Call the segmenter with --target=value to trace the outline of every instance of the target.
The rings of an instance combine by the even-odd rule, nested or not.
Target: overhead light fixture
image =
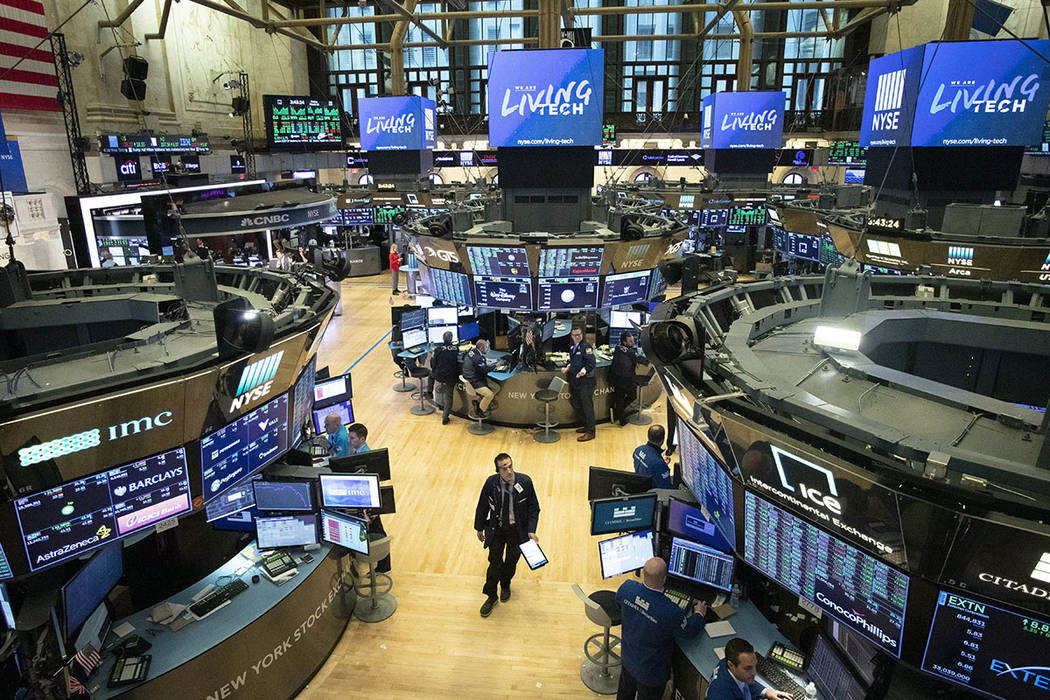
[[[250,104],[247,98],[241,97],[234,97],[231,103],[231,111],[228,117],[233,118],[242,116],[248,112],[250,108]]]
[[[815,328],[813,343],[820,346],[844,350],[855,351],[859,349],[862,333],[857,331],[830,326],[819,325]]]
[[[236,90],[241,89],[242,85],[240,81],[235,79],[232,79],[223,83],[223,88],[226,90]]]

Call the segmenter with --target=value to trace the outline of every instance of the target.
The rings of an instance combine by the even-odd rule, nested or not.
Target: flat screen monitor
[[[369,555],[369,543],[367,529],[367,522],[364,518],[323,510],[320,512],[321,528],[321,538],[326,541],[364,555]]]
[[[700,507],[685,503],[677,499],[670,498],[666,528],[672,533],[713,548],[725,551],[731,548],[717,529],[714,523],[708,520]]]
[[[0,545],[0,581],[12,578],[13,576],[13,572],[6,554]]]
[[[288,404],[287,394],[283,394],[275,399],[259,407],[201,439],[202,494],[206,502],[217,496],[227,488],[270,464],[282,455],[288,448]]]
[[[190,491],[185,451],[180,447],[97,474],[60,485],[39,493],[16,499],[14,505],[30,569],[34,571],[77,557],[122,536],[191,510]]]
[[[427,310],[427,323],[431,326],[458,325],[458,308],[454,306],[451,307],[431,307]]]
[[[293,96],[263,95],[263,109],[269,146],[275,150],[326,150],[343,148],[341,131],[341,114],[338,103],[331,99],[318,100],[309,97]]]
[[[334,414],[338,415],[342,425],[350,425],[355,421],[352,400],[345,400],[313,410],[313,418],[316,435],[322,435],[325,431],[325,421],[328,415]]]
[[[107,604],[104,600],[94,609],[83,624],[74,641],[73,648],[79,651],[84,649],[89,645],[98,652],[102,650],[104,641],[112,624],[112,618]]]
[[[259,481],[253,482],[256,506],[261,511],[281,511],[310,512],[314,510],[313,488],[310,482],[302,481]]]
[[[866,168],[846,168],[844,175],[844,184],[864,184],[865,180]]]
[[[455,325],[447,326],[432,326],[428,327],[428,342],[434,345],[440,345],[444,343],[444,334],[449,331],[452,335],[452,343],[459,343],[458,331],[459,327]]]
[[[866,164],[866,148],[860,146],[859,142],[855,141],[832,141],[829,148],[828,157],[828,165],[862,165]]]
[[[320,474],[320,481],[322,506],[329,508],[379,508],[381,504],[379,489],[379,476],[375,474]]]
[[[609,327],[617,329],[633,329],[636,324],[640,326],[643,322],[642,312],[632,312],[612,310],[610,313]]]
[[[672,537],[668,566],[669,574],[726,591],[731,590],[734,565],[734,556],[704,545],[677,537]]]
[[[422,328],[426,326],[427,316],[427,310],[422,308],[413,308],[402,311],[400,322],[400,328],[403,332],[414,329]]]
[[[16,623],[12,602],[6,587],[4,584],[0,584],[0,612],[8,629],[15,629]]]
[[[748,203],[750,204],[736,205],[732,206],[729,211],[727,226],[761,226],[766,224],[767,211],[764,203]]]
[[[478,307],[485,308],[522,310],[533,310],[531,279],[524,278],[476,277],[474,281],[475,299]]]
[[[874,682],[877,669],[876,663],[880,657],[877,647],[846,626],[841,624],[834,620],[830,620],[828,632],[830,637],[859,674],[862,682],[869,685]]]
[[[341,214],[340,219],[341,224],[345,226],[366,225],[372,225],[374,221],[373,211],[371,207],[358,207],[354,208],[340,209]]]
[[[351,398],[353,397],[351,375],[348,373],[325,380],[316,382],[313,393],[313,398],[315,406],[319,407]]]
[[[700,225],[705,227],[714,228],[719,228],[727,225],[729,212],[729,208],[722,208],[720,209],[706,209],[702,210],[700,218]]]
[[[291,393],[293,402],[291,426],[293,442],[298,439],[303,428],[309,424],[314,403],[314,395],[316,387],[316,355],[314,355],[301,370]]]
[[[664,276],[659,267],[658,267],[651,270],[651,274],[649,290],[649,297],[650,299],[659,297],[665,293],[668,285]]]
[[[589,470],[588,499],[592,501],[603,498],[620,497],[644,493],[652,488],[652,477],[648,475],[641,475],[628,471],[591,466]]]
[[[823,697],[845,700],[864,700],[867,689],[853,671],[840,656],[837,650],[824,634],[820,634],[809,658],[807,674]]]
[[[539,277],[597,277],[600,273],[603,256],[603,246],[598,246],[563,248],[544,248],[540,249],[539,268]]]
[[[165,174],[171,171],[171,156],[151,156],[151,168],[154,175],[161,174]]]
[[[252,507],[231,515],[219,518],[211,522],[213,528],[217,530],[223,530],[245,532],[255,532],[254,520],[259,516],[259,511]]]
[[[380,481],[391,481],[391,474],[388,448],[379,448],[343,457],[332,458],[329,462],[329,467],[334,473],[343,474],[374,474],[378,476]]]
[[[599,542],[599,554],[603,579],[619,575],[642,568],[648,560],[654,556],[653,530],[645,530]]]
[[[380,492],[381,505],[379,510],[379,514],[392,514],[396,512],[396,508],[394,488],[392,485],[381,485]]]
[[[458,329],[458,333],[459,341],[462,342],[478,338],[480,334],[480,329],[477,321],[473,321],[468,323],[460,325]]]
[[[211,522],[226,517],[255,506],[254,490],[251,481],[230,487],[218,497],[206,505],[206,522]]]
[[[425,309],[430,308],[435,303],[435,298],[432,296],[420,293],[421,294],[416,294],[414,300],[415,304]]]
[[[529,277],[531,273],[526,247],[467,246],[467,253],[472,272],[475,276],[494,277],[509,277],[514,278]]]
[[[609,275],[605,277],[601,306],[605,308],[643,302],[647,302],[650,276],[649,270]]]
[[[657,499],[655,494],[645,494],[626,498],[592,500],[591,535],[598,535],[652,528]]]
[[[123,549],[121,543],[115,543],[99,550],[62,588],[62,597],[64,629],[65,640],[71,640],[79,628],[105,598],[123,575]]]
[[[736,550],[736,531],[734,509],[733,482],[727,471],[722,467],[700,439],[683,421],[679,421],[677,433],[679,441],[683,480],[692,492],[696,499],[706,510],[712,522],[729,548]],[[689,532],[680,531],[679,534],[689,537]],[[720,549],[725,547],[716,545]]]
[[[577,278],[540,278],[538,283],[537,300],[537,308],[542,311],[574,310],[581,309],[595,309],[598,299],[599,277],[589,278],[579,277]]]
[[[255,518],[256,536],[259,549],[265,550],[312,545],[318,543],[317,522],[317,516],[313,514],[265,517],[261,516]]]
[[[744,561],[823,610],[828,615],[853,629],[895,657],[900,657],[909,580],[908,576],[877,559],[749,492],[744,493],[744,542],[740,553]],[[836,566],[824,566],[821,558],[829,552],[835,552]]]
[[[425,328],[422,327],[403,332],[402,337],[403,347],[407,349],[425,345],[428,341],[428,334]]]
[[[473,306],[473,299],[469,279],[466,274],[437,268],[430,268],[430,291],[433,296],[444,301],[463,306]]]

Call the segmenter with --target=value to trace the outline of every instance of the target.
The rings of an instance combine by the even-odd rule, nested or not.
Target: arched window
[[[441,175],[437,173],[432,173],[429,177],[432,184],[437,185],[443,185],[444,181]]]
[[[649,182],[650,180],[654,179],[654,175],[650,172],[646,171],[642,171],[637,174],[634,178],[634,182],[643,183]]]
[[[782,182],[783,184],[792,185],[802,185],[806,184],[805,178],[799,172],[789,172],[783,177]]]
[[[361,175],[358,180],[358,185],[369,185],[374,183],[374,179],[371,175],[366,173]]]

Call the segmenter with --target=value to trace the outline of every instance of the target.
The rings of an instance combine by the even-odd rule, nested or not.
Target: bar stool
[[[409,372],[412,377],[419,380],[419,405],[411,407],[410,413],[421,416],[430,414],[434,412],[434,407],[425,404],[425,381],[431,374],[431,369],[422,366],[410,367]]]
[[[393,586],[392,578],[388,574],[375,571],[376,565],[390,554],[390,535],[369,541],[369,555],[355,554],[355,560],[366,562],[369,568],[367,581],[360,578],[355,582],[354,589],[358,596],[354,609],[354,615],[364,622],[379,622],[390,617],[397,609],[397,599],[389,593]]]
[[[394,392],[403,393],[411,392],[413,388],[405,382],[408,375],[406,362],[398,354],[402,348],[400,343],[391,343],[390,347],[393,361],[397,365],[399,369],[393,373],[393,376],[401,380],[400,384],[395,384],[393,388]]]
[[[561,438],[560,432],[549,430],[560,423],[551,420],[551,404],[557,400],[560,392],[567,383],[561,378],[556,376],[548,382],[544,380],[537,380],[537,390],[534,397],[543,403],[543,421],[538,423],[537,426],[543,428],[543,432],[537,431],[533,433],[533,439],[538,442],[546,444],[557,442]]]
[[[604,628],[604,632],[593,635],[585,641],[584,648],[586,658],[581,665],[580,678],[588,688],[598,694],[611,695],[616,693],[621,669],[621,658],[614,650],[621,642],[620,637],[610,634],[611,627],[621,625],[621,613],[617,603],[615,591],[609,590],[596,591],[587,596],[578,584],[573,583],[572,587],[575,594],[584,603],[586,616],[596,624]],[[590,651],[592,646],[596,648],[594,652]]]
[[[484,422],[484,417],[479,413],[475,414],[473,404],[480,399],[476,391],[469,381],[460,375],[460,380],[467,394],[467,415],[474,421],[467,428],[468,432],[474,435],[479,436],[487,435],[494,431],[494,427]]]
[[[637,388],[635,399],[625,411],[632,407],[634,411],[629,413],[628,422],[633,425],[642,426],[651,424],[653,419],[649,416],[642,413],[642,404],[641,393],[648,385],[652,375],[636,376],[635,380]]]

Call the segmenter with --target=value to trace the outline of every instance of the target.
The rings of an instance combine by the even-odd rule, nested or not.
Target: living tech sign
[[[709,95],[703,100],[701,142],[702,148],[725,149],[781,149],[782,143],[784,110],[786,98],[785,93],[778,91],[760,92],[722,92]]]
[[[436,104],[432,99],[416,96],[362,98],[358,104],[360,127],[361,147],[362,151],[407,150],[425,150],[436,148],[436,129],[435,124]]]
[[[1005,41],[934,42],[876,59],[870,63],[860,140],[861,145],[867,147],[913,146],[920,147],[989,146],[1025,146],[1040,142],[1043,124],[1050,99],[1050,65],[1042,58],[1050,49],[1050,40]]]

